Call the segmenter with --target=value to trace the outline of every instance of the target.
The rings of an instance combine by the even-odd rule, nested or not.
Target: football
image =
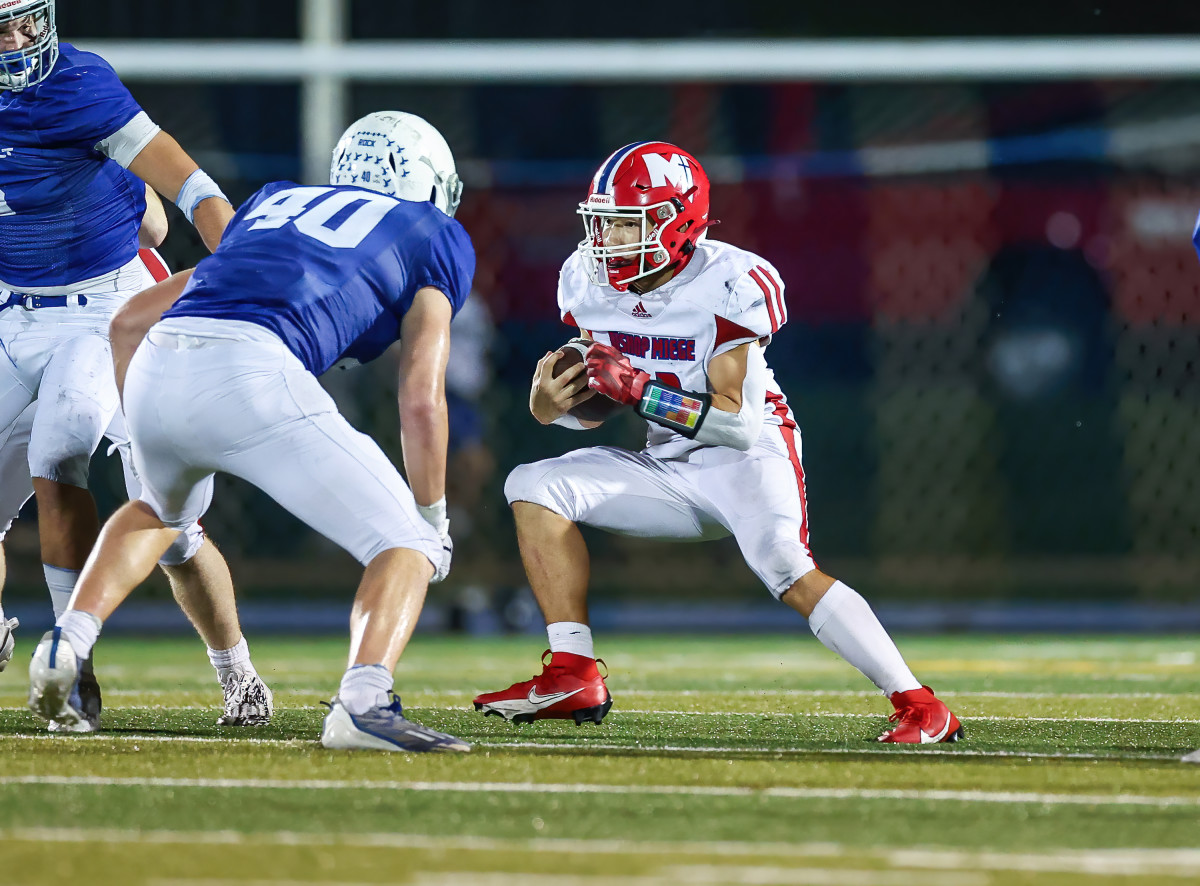
[[[628,407],[600,393],[593,393],[593,396],[570,410],[570,414],[581,420],[600,422],[606,420]],[[552,369],[555,378],[571,367],[584,361],[590,342],[585,339],[573,339],[557,350],[560,357]]]

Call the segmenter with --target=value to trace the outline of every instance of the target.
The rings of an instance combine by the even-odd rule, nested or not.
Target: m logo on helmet
[[[692,188],[693,178],[691,166],[689,159],[679,154],[675,154],[670,157],[655,153],[647,153],[643,155],[650,178],[651,187],[660,187],[665,185],[669,182],[677,187],[681,192]]]

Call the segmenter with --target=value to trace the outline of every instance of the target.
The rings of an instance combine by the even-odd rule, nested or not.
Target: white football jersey
[[[590,283],[581,255],[575,252],[564,264],[559,277],[558,302],[563,321],[577,327],[598,341],[607,342],[626,355],[634,366],[661,381],[694,392],[709,393],[707,366],[712,358],[750,341],[761,340],[764,347],[787,319],[783,282],[772,265],[754,253],[702,236],[689,263],[676,277],[649,293],[620,292]],[[651,454],[665,458],[680,456],[700,444],[649,421],[647,444]],[[764,408],[766,425],[797,426],[772,372],[768,369]]]

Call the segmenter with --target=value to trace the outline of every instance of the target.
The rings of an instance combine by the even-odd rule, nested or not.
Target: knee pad
[[[798,540],[782,540],[777,538],[770,544],[761,549],[754,561],[749,564],[775,597],[779,598],[799,579],[816,568],[810,550]]]
[[[506,478],[504,486],[504,494],[510,506],[517,501],[530,501],[529,497],[533,492],[532,478],[531,476],[533,465],[523,464],[513,469]]]
[[[573,487],[560,481],[561,473],[551,460],[518,466],[507,477],[504,490],[509,505],[519,501],[534,503],[573,521],[578,519],[575,513],[576,496]]]
[[[30,453],[29,468],[31,477],[47,480],[65,485],[86,489],[88,485],[91,453],[83,453],[72,451],[75,447],[65,447],[55,450]]]
[[[187,562],[195,556],[204,542],[204,532],[198,523],[194,523],[181,532],[159,561],[161,566],[178,566]]]

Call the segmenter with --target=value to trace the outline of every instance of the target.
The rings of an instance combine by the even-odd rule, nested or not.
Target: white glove
[[[448,532],[440,535],[440,540],[442,544],[442,553],[441,562],[435,566],[435,573],[430,582],[432,585],[440,582],[446,578],[450,570],[453,551],[453,542]]]
[[[439,583],[446,578],[450,569],[453,551],[453,543],[449,533],[449,520],[447,514],[446,500],[444,496],[428,506],[416,505],[423,519],[433,527],[439,536],[443,550],[441,561],[435,564],[435,574],[431,580],[431,584]]]

